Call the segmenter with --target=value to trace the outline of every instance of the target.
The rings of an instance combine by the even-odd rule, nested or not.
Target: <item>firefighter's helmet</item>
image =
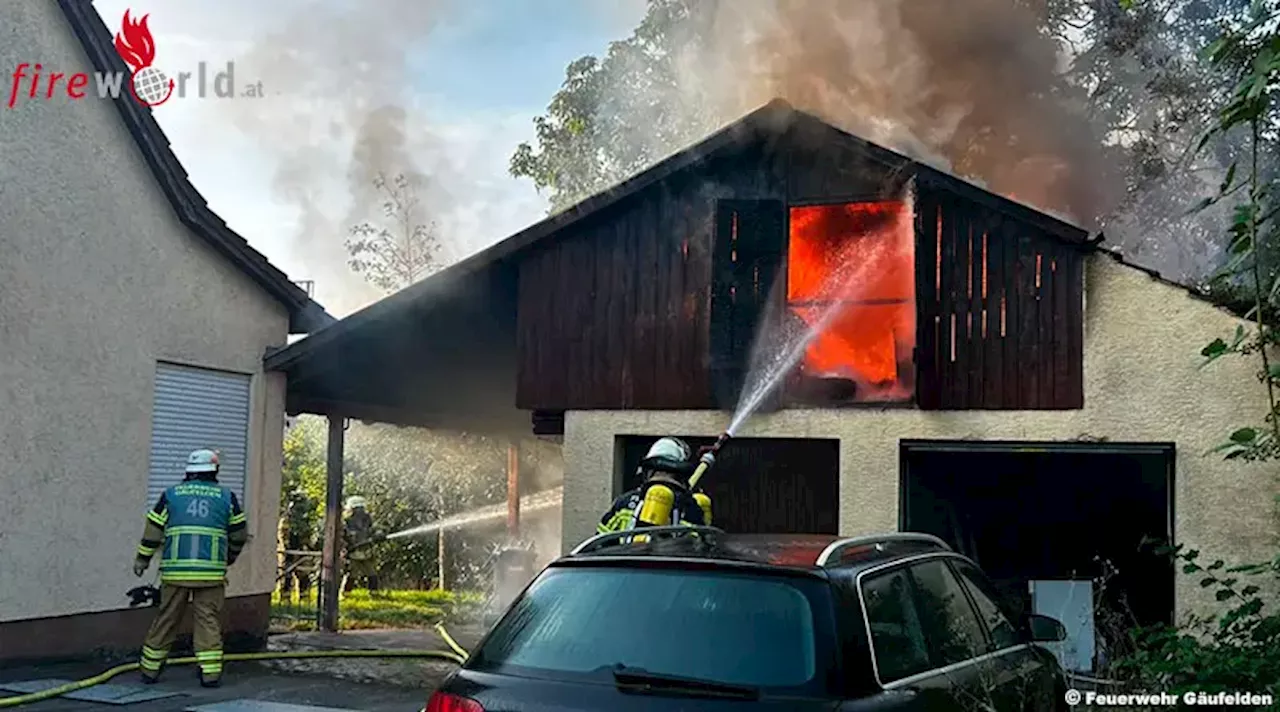
[[[346,503],[346,509],[351,510],[361,508],[365,508],[367,504],[365,498],[358,496],[351,496]]]
[[[185,472],[189,474],[217,472],[219,468],[219,460],[217,452],[209,449],[199,449],[190,453],[188,457]]]
[[[671,437],[663,437],[655,442],[649,450],[644,459],[649,460],[657,458],[677,462],[688,462],[692,457],[692,451],[688,444],[679,438]]]

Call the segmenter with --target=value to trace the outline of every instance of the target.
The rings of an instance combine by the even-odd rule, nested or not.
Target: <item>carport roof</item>
[[[186,227],[213,247],[288,309],[291,334],[310,333],[334,323],[335,319],[284,273],[273,265],[212,211],[190,180],[171,148],[168,140],[149,108],[125,94],[113,100],[127,128],[141,151],[143,157],[180,220]],[[120,72],[129,77],[129,69],[113,45],[113,37],[90,0],[58,0],[59,5],[94,69],[100,72]]]

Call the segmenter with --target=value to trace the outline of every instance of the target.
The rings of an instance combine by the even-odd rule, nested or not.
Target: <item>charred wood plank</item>
[[[688,315],[689,295],[695,287],[690,281],[686,266],[691,228],[689,216],[681,203],[663,195],[653,228],[658,232],[657,238],[665,251],[666,290],[665,299],[667,303],[670,322],[666,332],[669,345],[667,360],[658,365],[659,373],[667,375],[659,381],[665,381],[663,402],[674,408],[679,408],[689,401],[689,393],[693,386],[684,374],[690,374],[697,358],[696,347],[696,329]],[[661,229],[657,226],[676,225],[675,230]]]
[[[1068,254],[1066,267],[1067,297],[1064,313],[1066,324],[1065,330],[1068,341],[1067,352],[1067,378],[1069,388],[1062,402],[1064,408],[1079,409],[1084,407],[1083,361],[1085,305],[1083,297],[1086,277],[1084,252],[1072,249]]]
[[[939,351],[940,361],[938,371],[941,409],[953,409],[957,403],[955,358],[956,336],[956,299],[957,293],[955,264],[957,260],[956,239],[956,206],[951,194],[941,193],[939,203],[941,218],[940,233],[942,250],[941,265]]]
[[[1070,408],[1072,385],[1070,381],[1071,370],[1070,365],[1068,322],[1067,313],[1070,309],[1070,279],[1068,263],[1070,259],[1070,249],[1055,243],[1050,268],[1053,308],[1051,330],[1051,338],[1054,368],[1053,375],[1053,407],[1058,408]]]
[[[1023,407],[1020,388],[1021,370],[1027,366],[1022,362],[1019,346],[1019,322],[1022,302],[1019,295],[1020,274],[1019,249],[1019,224],[1011,219],[1002,220],[1003,279],[1003,318],[1002,323],[1003,399],[1004,409],[1017,409]]]
[[[594,346],[590,372],[590,392],[588,403],[590,408],[601,408],[618,401],[614,376],[618,355],[614,347],[611,323],[613,297],[616,284],[614,266],[617,251],[616,228],[618,217],[611,220],[602,221],[592,228],[588,244],[592,254],[595,279],[589,311],[589,321],[592,341]],[[622,217],[625,213],[616,208],[611,215]]]
[[[983,404],[987,409],[1000,409],[1005,407],[1004,390],[1005,377],[1003,356],[1004,352],[1004,339],[1002,335],[1002,313],[1005,290],[1005,246],[1003,221],[998,214],[988,212],[984,233],[986,252],[986,265],[984,305],[983,363]]]
[[[636,401],[634,374],[634,354],[637,310],[636,297],[638,272],[636,265],[638,255],[635,235],[636,209],[617,224],[615,238],[618,242],[614,270],[614,280],[611,288],[616,294],[612,301],[613,307],[610,313],[610,327],[615,343],[612,350],[618,382],[618,398],[616,402],[607,403],[608,407],[634,408]],[[638,208],[642,214],[647,211],[650,200],[643,200]]]
[[[635,278],[631,282],[635,300],[633,340],[630,348],[634,406],[638,408],[650,408],[664,405],[655,388],[660,374],[656,366],[659,350],[665,351],[660,345],[658,292],[657,277],[660,271],[657,240],[650,223],[655,207],[646,200],[646,210],[628,225],[628,235],[636,254],[634,269]]]
[[[585,408],[589,402],[591,386],[590,374],[594,357],[592,340],[591,307],[595,279],[593,253],[581,234],[575,235],[564,243],[566,275],[562,275],[562,279],[556,287],[565,294],[566,317],[555,330],[567,347],[566,359],[568,376],[566,380],[567,408]]]
[[[1017,292],[1019,305],[1018,334],[1019,356],[1019,408],[1024,409],[1040,409],[1039,386],[1043,370],[1037,333],[1038,321],[1037,280],[1037,243],[1024,225],[1018,231],[1018,287]]]
[[[915,359],[916,377],[916,401],[920,408],[931,410],[939,408],[938,376],[938,327],[939,299],[937,278],[939,242],[939,217],[937,200],[929,186],[918,183],[916,187],[915,232],[916,257],[917,343]]]

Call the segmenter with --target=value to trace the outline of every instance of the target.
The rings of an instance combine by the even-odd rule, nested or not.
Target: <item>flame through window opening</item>
[[[905,201],[880,201],[791,207],[787,264],[787,314],[810,328],[836,309],[826,328],[808,346],[800,370],[801,377],[850,381],[856,385],[855,402],[907,401],[915,394],[913,353],[916,343],[915,261],[913,215]]]

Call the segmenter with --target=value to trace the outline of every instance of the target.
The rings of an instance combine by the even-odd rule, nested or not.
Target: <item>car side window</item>
[[[992,650],[998,650],[1014,646],[1022,642],[1017,630],[998,603],[998,596],[984,575],[973,565],[963,562],[955,562],[954,567],[972,598],[991,638]]]
[[[933,663],[938,667],[966,661],[987,652],[987,641],[977,614],[967,599],[962,585],[942,559],[934,559],[910,567],[911,575],[916,583],[917,608],[921,614],[922,626],[934,657]]]
[[[911,593],[909,580],[905,569],[900,569],[869,578],[862,583],[862,595],[879,681],[885,684],[925,671],[932,667],[918,611]]]

